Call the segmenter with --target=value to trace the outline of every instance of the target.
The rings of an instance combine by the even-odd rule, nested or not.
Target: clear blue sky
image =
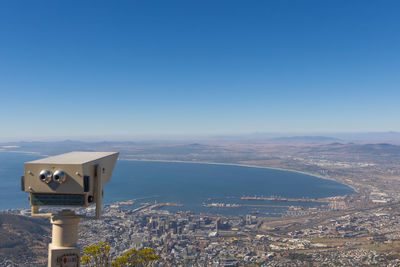
[[[0,140],[37,139],[92,136],[111,138],[122,136],[237,134],[257,132],[311,132],[400,131],[400,1],[350,1],[346,0],[286,1],[204,1],[30,1],[6,0],[0,2]]]

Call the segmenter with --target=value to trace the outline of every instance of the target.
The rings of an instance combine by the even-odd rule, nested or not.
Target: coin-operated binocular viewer
[[[72,152],[25,163],[24,175],[21,180],[21,187],[23,191],[28,192],[31,206],[31,216],[50,217],[52,225],[52,241],[49,245],[49,250],[48,267],[79,266],[80,250],[77,246],[78,236],[78,224],[81,219],[99,219],[101,215],[103,192],[103,188],[105,183],[109,182],[119,153],[115,152]],[[74,210],[64,209],[55,214],[49,213],[39,213],[39,206],[66,207],[87,207],[96,203],[95,216],[86,216],[75,214]]]

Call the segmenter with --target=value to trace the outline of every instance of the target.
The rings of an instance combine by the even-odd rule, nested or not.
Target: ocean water
[[[287,209],[281,206],[288,204],[269,201],[256,201],[241,200],[240,197],[244,195],[261,195],[268,196],[272,195],[295,198],[316,198],[349,194],[354,193],[353,189],[345,185],[329,180],[322,179],[308,175],[286,171],[238,166],[188,163],[165,162],[127,161],[121,160],[116,164],[111,182],[105,185],[104,192],[104,203],[112,203],[126,200],[144,198],[135,204],[142,202],[171,202],[183,204],[183,207],[168,207],[170,211],[183,210],[188,210],[198,213],[209,213],[231,215],[240,215],[252,213],[264,215],[279,213]],[[29,208],[28,195],[20,190],[20,177],[23,173],[23,162],[39,158],[41,156],[18,153],[0,152],[0,210],[16,208]],[[217,202],[267,205],[269,207],[212,208],[204,207],[202,203],[210,203]],[[292,205],[320,205],[316,203],[294,203]]]

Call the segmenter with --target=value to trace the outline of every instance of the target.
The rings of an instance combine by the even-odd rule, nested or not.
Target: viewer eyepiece
[[[42,182],[46,183],[50,183],[52,179],[52,173],[50,171],[46,170],[42,170],[39,175],[39,178]]]
[[[57,170],[53,175],[53,180],[56,182],[61,184],[66,182],[67,177],[65,173],[63,171],[59,170]]]

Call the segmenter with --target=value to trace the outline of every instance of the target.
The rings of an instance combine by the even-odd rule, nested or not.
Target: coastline
[[[24,154],[35,155],[39,155],[45,157],[49,155],[44,155],[39,152],[23,151],[16,151],[8,150],[0,149],[0,153],[17,153]]]
[[[351,188],[355,193],[360,193],[353,186],[343,182],[335,180],[334,178],[328,177],[323,176],[306,172],[302,171],[273,167],[262,166],[256,165],[252,165],[236,163],[223,163],[213,162],[191,161],[169,160],[157,160],[151,159],[153,160],[145,159],[120,159],[118,160],[128,161],[149,162],[162,162],[169,163],[167,162],[174,163],[186,163],[211,165],[232,166],[244,167],[253,168],[266,169],[297,173],[306,175],[326,180],[329,180],[334,181],[338,183],[343,184]]]
[[[204,164],[213,165],[230,166],[247,167],[251,168],[255,168],[275,170],[281,171],[292,172],[306,175],[322,179],[334,181],[345,185],[351,188],[355,193],[355,194],[359,193],[357,189],[353,186],[341,181],[338,181],[333,178],[297,170],[289,169],[274,167],[261,166],[257,165],[252,165],[236,163],[223,163],[219,162],[197,161],[192,161],[170,160],[166,160],[144,159],[129,159],[123,158],[118,160],[145,162],[162,162],[169,163],[167,162],[176,163],[181,163]],[[19,153],[24,154],[37,155],[45,157],[49,155],[44,155],[38,152],[22,151],[16,151],[8,150],[10,151],[0,149],[0,153],[2,152]]]
[[[233,163],[214,162],[202,161],[191,161],[171,160],[167,160],[145,159],[138,159],[120,158],[119,161],[127,161],[145,162],[176,163],[197,164],[210,165],[231,166],[244,167],[248,168],[267,169],[280,171],[287,172],[297,173],[309,176],[316,178],[335,181],[336,182],[347,186],[353,190],[353,192],[347,194],[341,195],[342,194],[337,195],[333,195],[332,197],[337,196],[342,196],[351,195],[359,192],[352,186],[340,181],[334,179],[329,177],[325,177],[318,175],[314,175],[314,174],[301,171],[280,168],[263,166],[247,164]],[[1,152],[23,154],[29,155],[46,156],[37,152],[19,151],[0,151]],[[1,209],[0,211],[4,211],[9,209]],[[13,210],[16,208],[11,208]],[[25,209],[24,207],[20,209]],[[114,203],[110,202],[109,204]]]

